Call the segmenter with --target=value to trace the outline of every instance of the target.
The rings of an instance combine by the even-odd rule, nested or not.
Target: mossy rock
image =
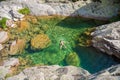
[[[33,50],[36,49],[40,50],[46,48],[50,45],[51,41],[47,35],[45,34],[38,34],[38,35],[34,37],[31,41],[31,46]]]
[[[25,45],[26,41],[23,39],[19,39],[17,40],[12,42],[12,45],[11,43],[10,48],[9,55],[16,55],[22,53],[25,47]]]
[[[77,54],[74,52],[75,53],[71,53],[67,55],[65,60],[68,65],[79,66],[80,64],[80,60]]]
[[[90,28],[88,29],[81,34],[80,33],[80,37],[78,39],[78,45],[83,47],[87,47],[91,46],[92,42],[92,38],[91,33],[92,32],[96,29],[94,28]]]

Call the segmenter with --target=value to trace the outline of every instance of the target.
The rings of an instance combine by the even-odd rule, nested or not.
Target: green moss
[[[26,15],[30,14],[30,12],[29,8],[24,8],[17,11],[20,13]]]
[[[5,29],[7,27],[6,24],[7,18],[2,18],[2,20],[0,20],[0,24],[3,29]]]
[[[75,53],[71,53],[67,55],[65,60],[68,65],[79,66],[80,66],[80,60],[77,54],[74,52]]]

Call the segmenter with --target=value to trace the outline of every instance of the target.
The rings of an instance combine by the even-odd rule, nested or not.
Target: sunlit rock
[[[120,58],[120,29],[119,31],[120,27],[120,21],[116,22],[113,22],[113,23],[100,26],[97,27],[95,31],[91,34],[93,37],[92,42],[94,47],[110,55],[113,55],[119,58]]]
[[[5,43],[9,38],[8,32],[4,31],[0,31],[0,43]]]
[[[4,65],[0,66],[0,79],[2,79],[0,80],[5,79],[6,75],[8,74],[12,74],[13,72],[14,70],[15,72],[15,68],[16,70],[19,65],[19,60],[16,58],[9,58],[11,59],[4,60],[3,64]]]
[[[13,80],[17,79],[18,80],[23,80],[25,79],[36,80],[34,79],[39,80],[50,80],[48,79],[54,80],[58,79],[59,80],[77,80],[82,79],[84,80],[85,78],[86,77],[90,75],[91,74],[87,71],[81,68],[72,66],[61,67],[57,65],[53,65],[55,66],[41,66],[28,68],[24,70],[19,74],[15,76],[8,78],[6,79],[9,80]]]

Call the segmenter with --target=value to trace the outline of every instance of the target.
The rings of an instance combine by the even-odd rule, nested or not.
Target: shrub
[[[0,25],[4,30],[7,26],[6,25],[7,18],[2,18],[2,20],[0,20]]]
[[[67,55],[65,61],[66,59],[66,63],[69,65],[78,66],[80,65],[80,60],[77,54],[74,52],[75,53],[71,53]]]
[[[29,8],[24,8],[17,11],[20,13],[26,15],[30,14],[30,12]]]

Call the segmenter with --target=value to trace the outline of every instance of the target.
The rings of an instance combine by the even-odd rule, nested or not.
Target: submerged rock
[[[114,22],[110,24],[103,25],[96,28],[96,29],[92,34],[93,37],[92,42],[94,47],[110,55],[113,55],[119,58],[120,58],[120,21],[116,22]]]
[[[87,71],[81,68],[72,66],[61,67],[56,65],[53,66],[44,66],[34,67],[28,68],[24,70],[19,74],[15,76],[8,78],[6,79],[9,80],[26,80],[24,79],[31,80],[74,80],[83,79],[91,74]]]
[[[5,31],[0,31],[0,43],[5,43],[9,38],[9,36],[7,32]]]
[[[75,53],[71,53],[67,55],[65,60],[68,65],[79,66],[80,64],[80,60],[78,55],[76,54],[78,53],[73,52]]]
[[[21,32],[26,30],[29,29],[29,25],[30,26],[28,21],[24,20],[22,21],[18,21],[17,25],[18,23],[18,31],[20,31]]]
[[[10,44],[10,48],[9,55],[16,55],[17,53],[21,53],[25,47],[25,40],[21,39],[20,39],[13,41],[11,45]]]
[[[38,35],[34,37],[31,41],[31,45],[32,49],[42,49],[46,48],[50,45],[51,41],[47,35],[45,34],[38,34]]]

